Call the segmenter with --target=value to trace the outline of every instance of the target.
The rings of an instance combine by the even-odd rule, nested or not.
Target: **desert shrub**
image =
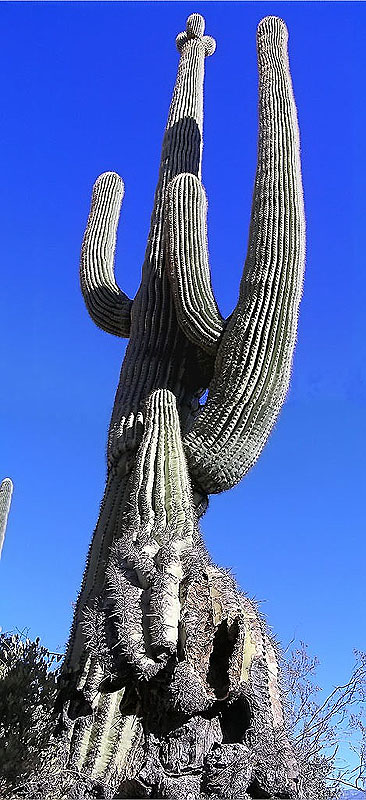
[[[50,717],[56,694],[57,669],[54,669],[58,656],[52,654],[40,644],[39,637],[34,642],[22,633],[0,633],[0,789],[3,796],[7,796],[13,789],[39,765],[41,754],[49,743],[54,723]]]
[[[286,695],[286,710],[289,729],[293,739],[303,778],[303,784],[306,796],[323,800],[339,797],[344,787],[362,791],[366,789],[366,653],[355,650],[355,664],[350,677],[345,683],[334,688],[328,696],[324,696],[317,682],[318,659],[309,655],[308,646],[301,642],[298,647],[293,647],[284,664],[283,670]],[[348,766],[345,758],[354,765]],[[344,755],[348,747],[348,757]]]
[[[23,800],[80,800],[93,796],[92,786],[78,775],[67,769],[67,733],[54,736],[55,722],[52,713],[57,691],[57,680],[61,655],[48,652],[38,638],[33,642],[25,635],[20,633],[11,634],[1,633],[0,638],[0,797]],[[357,652],[355,666],[349,679],[344,685],[336,687],[327,698],[322,697],[316,678],[318,659],[309,655],[307,646],[301,643],[290,651],[283,665],[287,720],[303,776],[303,792],[306,797],[330,800],[340,796],[342,788],[350,787],[361,790],[366,788],[366,727],[365,710],[366,688],[366,654]],[[339,757],[339,748],[344,741],[353,742],[349,746],[353,751],[355,766],[343,766]]]

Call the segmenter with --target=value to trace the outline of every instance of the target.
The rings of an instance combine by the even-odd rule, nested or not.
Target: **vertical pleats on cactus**
[[[258,162],[253,196],[248,249],[237,306],[227,321],[221,315],[211,285],[207,237],[207,200],[201,181],[204,59],[215,51],[215,41],[204,33],[205,22],[199,14],[192,14],[178,39],[179,66],[162,147],[161,163],[140,287],[132,301],[116,285],[113,268],[118,220],[123,194],[123,181],[110,171],[97,178],[82,249],[80,279],[86,306],[93,321],[108,333],[129,338],[113,409],[108,438],[106,487],[76,608],[60,685],[62,724],[70,732],[69,768],[93,780],[100,797],[170,797],[203,800],[210,797],[298,796],[300,775],[284,721],[278,650],[254,602],[242,593],[228,571],[213,565],[199,532],[198,519],[207,506],[207,494],[228,490],[244,476],[257,459],[276,420],[288,389],[304,270],[304,221],[297,119],[287,55],[287,31],[283,20],[268,16],[258,25],[259,111]],[[198,400],[207,389],[209,397],[202,407]]]

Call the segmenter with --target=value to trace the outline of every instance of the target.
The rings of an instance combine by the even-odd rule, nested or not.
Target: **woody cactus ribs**
[[[215,50],[215,41],[204,33],[204,18],[193,13],[176,41],[181,56],[162,147],[160,170],[140,287],[133,302],[117,287],[112,266],[124,183],[116,173],[106,172],[96,180],[81,256],[81,287],[89,314],[101,329],[129,340],[117,390],[108,437],[108,471],[105,492],[91,546],[68,645],[59,694],[62,723],[69,735],[69,768],[92,782],[98,797],[219,797],[300,796],[301,777],[284,724],[277,649],[255,605],[239,590],[229,572],[213,565],[197,527],[209,494],[224,491],[236,484],[256,461],[273,426],[288,388],[304,269],[304,221],[297,119],[287,56],[287,30],[283,20],[268,16],[259,23],[257,34],[259,78],[259,142],[248,249],[237,306],[226,321],[220,313],[211,287],[206,230],[207,201],[201,179],[204,62]],[[206,389],[209,393],[203,406],[198,401]]]

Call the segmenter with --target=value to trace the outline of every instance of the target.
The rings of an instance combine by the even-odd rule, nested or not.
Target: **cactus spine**
[[[8,516],[10,508],[13,490],[13,484],[10,478],[4,478],[0,485],[0,558],[4,542],[7,524]]]
[[[81,255],[81,286],[87,308],[96,325],[111,333],[129,338],[109,428],[106,489],[91,546],[68,646],[60,692],[64,723],[70,732],[70,766],[93,779],[103,796],[180,797],[298,796],[299,770],[284,725],[276,648],[255,605],[238,588],[228,572],[213,566],[198,529],[198,519],[207,506],[207,494],[226,490],[240,480],[258,458],[278,414],[288,387],[304,268],[304,223],[297,119],[287,56],[287,30],[283,21],[273,16],[262,19],[257,32],[259,79],[259,145],[247,257],[237,306],[227,321],[222,318],[211,288],[206,229],[207,202],[201,180],[204,61],[215,49],[214,39],[204,35],[204,18],[194,13],[177,39],[180,61],[162,147],[161,163],[140,287],[132,302],[115,283],[113,263],[123,183],[116,173],[103,173],[96,182]],[[199,397],[208,389],[207,403],[200,408]]]

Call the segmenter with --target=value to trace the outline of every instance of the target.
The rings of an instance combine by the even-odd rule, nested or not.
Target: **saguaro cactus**
[[[0,558],[1,556],[2,550],[5,536],[8,516],[10,508],[12,495],[13,491],[13,484],[10,478],[4,478],[0,485]]]
[[[259,143],[248,250],[238,303],[228,320],[222,318],[211,288],[206,231],[206,199],[201,177],[204,60],[216,49],[214,39],[204,35],[204,18],[194,13],[177,39],[180,61],[162,148],[161,163],[140,287],[133,302],[116,285],[113,269],[117,225],[124,185],[116,173],[105,173],[96,180],[81,256],[81,286],[89,314],[101,329],[129,339],[110,424],[106,488],[83,579],[65,661],[59,700],[70,736],[70,766],[92,780],[100,796],[201,798],[218,797],[298,796],[300,775],[284,724],[276,648],[255,605],[239,591],[229,573],[213,565],[199,533],[198,519],[207,506],[207,494],[227,490],[243,477],[260,455],[288,389],[304,266],[304,224],[297,120],[287,56],[287,31],[283,20],[270,16],[260,22],[257,34],[259,77]],[[201,408],[199,398],[207,388],[209,397]]]

